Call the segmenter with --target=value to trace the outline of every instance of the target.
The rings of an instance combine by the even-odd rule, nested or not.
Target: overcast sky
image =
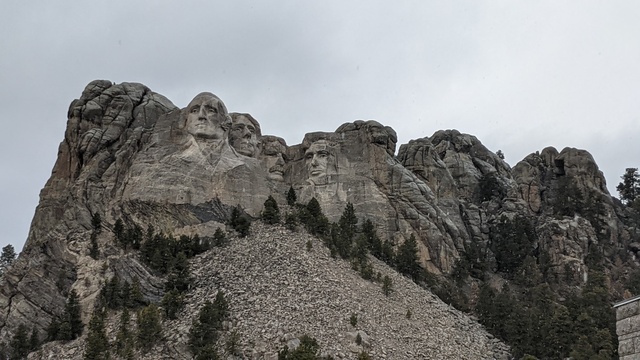
[[[21,250],[42,188],[50,175],[65,128],[68,106],[94,78],[117,82],[141,82],[182,108],[200,91],[210,91],[222,98],[230,111],[250,112],[261,124],[264,133],[284,137],[289,145],[300,143],[306,132],[335,130],[340,124],[360,119],[374,119],[397,130],[400,144],[432,134],[439,129],[454,129],[477,136],[491,151],[502,150],[511,167],[527,155],[548,146],[588,149],[604,172],[612,195],[625,168],[640,166],[640,1],[331,1],[234,1],[215,5],[210,1],[4,1],[0,15],[0,118],[3,140],[0,144],[0,247],[10,243]]]

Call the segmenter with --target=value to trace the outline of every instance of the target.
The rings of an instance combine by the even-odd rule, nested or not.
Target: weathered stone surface
[[[482,145],[474,136],[463,134],[455,130],[436,131],[431,137],[414,140],[400,147],[398,158],[404,167],[412,172],[429,187],[427,201],[439,209],[449,228],[457,230],[451,232],[456,252],[445,253],[440,256],[450,259],[447,263],[452,263],[452,259],[457,259],[459,251],[466,250],[471,242],[486,244],[490,222],[505,211],[512,212],[516,209],[516,205],[508,205],[515,195],[514,189],[516,185],[510,174],[510,167],[495,154]],[[494,176],[504,194],[499,200],[502,204],[483,204],[479,198],[480,182],[483,176]]]
[[[289,146],[277,136],[263,136],[260,124],[248,113],[229,113],[223,101],[211,93],[198,94],[183,110],[139,83],[117,84],[101,80],[91,82],[69,108],[67,127],[51,177],[43,190],[24,251],[14,265],[5,273],[0,292],[0,338],[5,338],[21,323],[34,325],[42,331],[63,306],[69,289],[79,292],[86,321],[102,281],[115,274],[125,279],[139,279],[145,297],[156,301],[162,294],[162,280],[147,271],[133,254],[127,254],[115,244],[112,232],[114,222],[121,218],[127,226],[152,226],[159,232],[211,237],[217,228],[224,228],[232,208],[239,205],[249,216],[258,217],[269,194],[283,205],[285,192],[292,186],[303,204],[315,196],[330,221],[339,219],[347,202],[352,202],[359,217],[373,220],[381,237],[390,239],[397,245],[415,234],[423,266],[433,273],[450,272],[457,260],[473,246],[483,249],[491,272],[493,224],[503,216],[529,218],[537,233],[536,251],[547,250],[555,276],[581,286],[588,270],[584,260],[590,248],[599,248],[612,263],[620,250],[636,248],[631,245],[637,231],[624,224],[632,216],[609,196],[602,175],[590,154],[584,150],[548,148],[530,155],[511,169],[500,157],[482,145],[476,137],[449,129],[401,146],[396,158],[397,133],[373,120],[347,123],[332,132],[307,133],[300,144]],[[347,356],[350,344],[343,334],[354,329],[342,327],[344,305],[321,300],[330,296],[357,304],[386,301],[374,294],[370,283],[347,282],[357,290],[341,288],[343,276],[326,278],[321,274],[308,278],[317,268],[302,268],[283,257],[267,260],[232,252],[224,256],[244,256],[244,263],[225,279],[224,286],[240,301],[265,307],[265,301],[290,295],[291,288],[302,294],[293,304],[279,298],[284,307],[275,309],[277,322],[297,323],[308,308],[320,309],[336,323],[335,332],[343,337],[331,338],[315,326],[327,325],[323,318],[309,326],[337,357]],[[442,358],[458,357],[438,335],[421,343],[425,325],[451,335],[457,343],[485,344],[474,350],[494,354],[484,336],[463,334],[478,325],[457,314],[454,320],[396,323],[385,333],[386,316],[372,313],[371,329],[365,329],[379,358],[424,358],[437,348]],[[273,339],[292,333],[294,339],[302,335],[293,325],[277,326],[244,312],[232,326],[251,333],[257,339],[249,356],[273,357],[277,347]],[[605,211],[589,221],[582,213],[563,217],[552,214],[561,179],[571,179],[581,192],[602,203]],[[96,237],[101,251],[98,260],[90,259],[91,217],[100,213],[103,231]],[[241,278],[255,271],[272,271],[261,275],[276,281],[255,289]],[[167,344],[170,353],[185,352],[183,329]],[[417,292],[405,295],[421,307],[430,306],[433,295]],[[204,258],[221,273],[232,268],[216,255],[208,253]],[[277,246],[287,247],[297,242],[284,236],[263,235]],[[212,294],[194,291],[190,306],[194,312],[198,297]],[[257,322],[265,326],[265,336],[251,332]],[[391,334],[406,325],[408,331],[402,340]],[[220,288],[222,283],[211,274],[201,274],[207,279]],[[266,244],[259,254],[268,259],[269,252],[278,253]],[[316,286],[315,298],[304,298],[304,294]],[[199,289],[213,289],[211,284],[199,283]],[[341,291],[366,294],[343,296]],[[329,266],[321,261],[308,265]],[[277,266],[292,267],[293,273]],[[187,321],[193,314],[187,313],[182,320]],[[377,264],[384,274],[389,270]],[[597,229],[593,222],[605,224]]]
[[[547,250],[551,258],[551,268],[557,278],[568,278],[570,282],[578,284],[584,281],[588,269],[583,263],[590,247],[598,248],[607,257],[612,259],[616,256],[613,249],[615,244],[621,248],[628,248],[630,244],[630,235],[620,218],[616,215],[617,209],[607,189],[604,177],[593,158],[587,151],[573,148],[565,148],[559,152],[554,147],[548,147],[539,152],[530,154],[513,168],[513,176],[517,184],[517,197],[526,203],[526,207],[532,215],[537,216],[536,225],[541,249]],[[602,223],[601,234],[597,233],[598,228],[584,217],[584,213],[560,219],[553,215],[554,204],[563,190],[560,186],[561,181],[566,181],[572,184],[586,201],[600,204],[603,215],[597,215],[597,221]],[[567,269],[571,269],[571,274],[565,274]]]
[[[640,305],[638,302],[631,302],[631,303],[621,306],[616,309],[616,318],[618,321],[624,319],[640,314],[640,309],[639,305]]]
[[[356,335],[360,333],[365,349],[374,359],[508,359],[508,348],[488,334],[479,324],[464,314],[443,303],[432,294],[375,259],[371,258],[375,271],[392,278],[395,291],[388,297],[383,294],[380,284],[362,279],[351,267],[348,261],[334,259],[320,240],[305,233],[293,233],[280,226],[274,228],[255,222],[252,226],[252,234],[245,238],[231,237],[228,246],[209,251],[194,258],[191,264],[196,282],[185,298],[186,304],[176,320],[165,320],[164,325],[164,341],[145,355],[136,352],[136,359],[191,359],[187,346],[189,330],[205,300],[211,300],[222,290],[229,304],[231,318],[219,341],[221,350],[232,330],[240,335],[238,348],[242,358],[271,358],[285,345],[295,347],[304,334],[316,338],[323,353],[338,359],[352,359]],[[45,359],[63,355],[65,359],[81,359],[82,352],[71,352],[85,341],[82,339],[67,343],[57,343],[55,347],[44,347],[34,359]],[[115,339],[119,315],[115,313],[110,317],[107,334],[110,340]],[[350,326],[351,313],[358,313],[357,328]],[[405,317],[407,307],[413,312],[410,320]],[[309,240],[312,244],[311,251],[305,246]],[[361,352],[363,345],[357,347]]]

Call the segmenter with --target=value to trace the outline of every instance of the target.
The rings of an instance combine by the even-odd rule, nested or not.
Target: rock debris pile
[[[191,265],[196,282],[186,297],[187,305],[175,321],[165,323],[168,341],[163,351],[171,350],[173,358],[187,358],[188,329],[205,299],[213,300],[218,291],[223,291],[230,306],[231,317],[221,341],[234,329],[240,336],[240,347],[244,356],[253,359],[276,359],[278,350],[305,334],[317,339],[324,354],[340,359],[351,359],[364,349],[375,359],[507,359],[508,348],[489,334],[474,320],[440,301],[437,297],[396,272],[383,263],[372,258],[375,271],[392,278],[394,290],[388,298],[383,294],[380,283],[363,280],[345,260],[332,258],[327,248],[317,239],[305,233],[293,233],[282,227],[269,227],[257,222],[252,227],[252,234],[245,238],[234,238],[227,247],[209,251],[195,258]],[[362,346],[355,344],[356,331],[361,332]],[[350,324],[352,313],[357,315],[357,323],[355,327]],[[307,250],[307,241],[312,243],[312,250]],[[150,353],[147,359],[161,354]],[[412,315],[407,319],[407,310]]]

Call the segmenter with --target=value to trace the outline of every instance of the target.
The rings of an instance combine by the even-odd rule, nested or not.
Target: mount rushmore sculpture
[[[97,80],[88,84],[80,97],[70,104],[66,130],[51,177],[42,191],[23,254],[5,276],[6,285],[0,294],[1,326],[18,324],[24,319],[41,322],[38,327],[44,329],[55,310],[64,307],[65,298],[59,289],[68,288],[78,279],[95,276],[87,252],[92,217],[99,213],[104,227],[110,230],[117,219],[124,219],[127,225],[151,226],[164,234],[212,236],[217,228],[224,227],[231,208],[238,206],[251,216],[259,217],[267,197],[272,196],[282,205],[288,190],[293,187],[301,204],[316,198],[328,219],[337,222],[347,203],[352,203],[360,220],[371,219],[380,237],[399,245],[413,235],[417,239],[421,264],[432,273],[450,272],[456,262],[472,244],[486,244],[489,239],[490,223],[502,215],[535,214],[545,211],[540,205],[548,194],[550,174],[580,173],[584,186],[609,199],[603,176],[588,153],[569,148],[559,152],[552,148],[531,155],[512,169],[497,155],[483,146],[475,137],[452,130],[440,131],[396,148],[398,140],[394,130],[373,120],[344,123],[332,132],[307,133],[299,144],[290,146],[280,137],[262,134],[267,121],[262,124],[249,113],[228,111],[222,99],[211,93],[199,93],[185,108],[179,108],[166,98],[141,84]],[[552,267],[563,268],[567,261],[580,262],[587,250],[584,245],[558,247],[558,256],[552,258]],[[110,266],[124,280],[146,270],[131,257],[117,257]],[[491,177],[499,190],[499,199],[477,196],[485,177]],[[107,235],[98,238],[106,256],[117,251]],[[152,283],[140,283],[145,294],[154,294]],[[537,245],[543,247],[558,241],[555,235]],[[621,228],[613,217],[608,217],[609,228]],[[613,231],[611,237],[614,242],[621,233]],[[17,303],[23,304],[19,311],[10,308]],[[594,237],[588,233],[580,239]]]

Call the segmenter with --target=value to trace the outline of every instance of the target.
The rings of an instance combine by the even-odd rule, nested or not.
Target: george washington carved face
[[[210,93],[205,92],[198,95],[189,103],[186,109],[186,119],[185,130],[197,139],[224,139],[225,131],[228,129],[230,120],[224,103],[216,96]]]

